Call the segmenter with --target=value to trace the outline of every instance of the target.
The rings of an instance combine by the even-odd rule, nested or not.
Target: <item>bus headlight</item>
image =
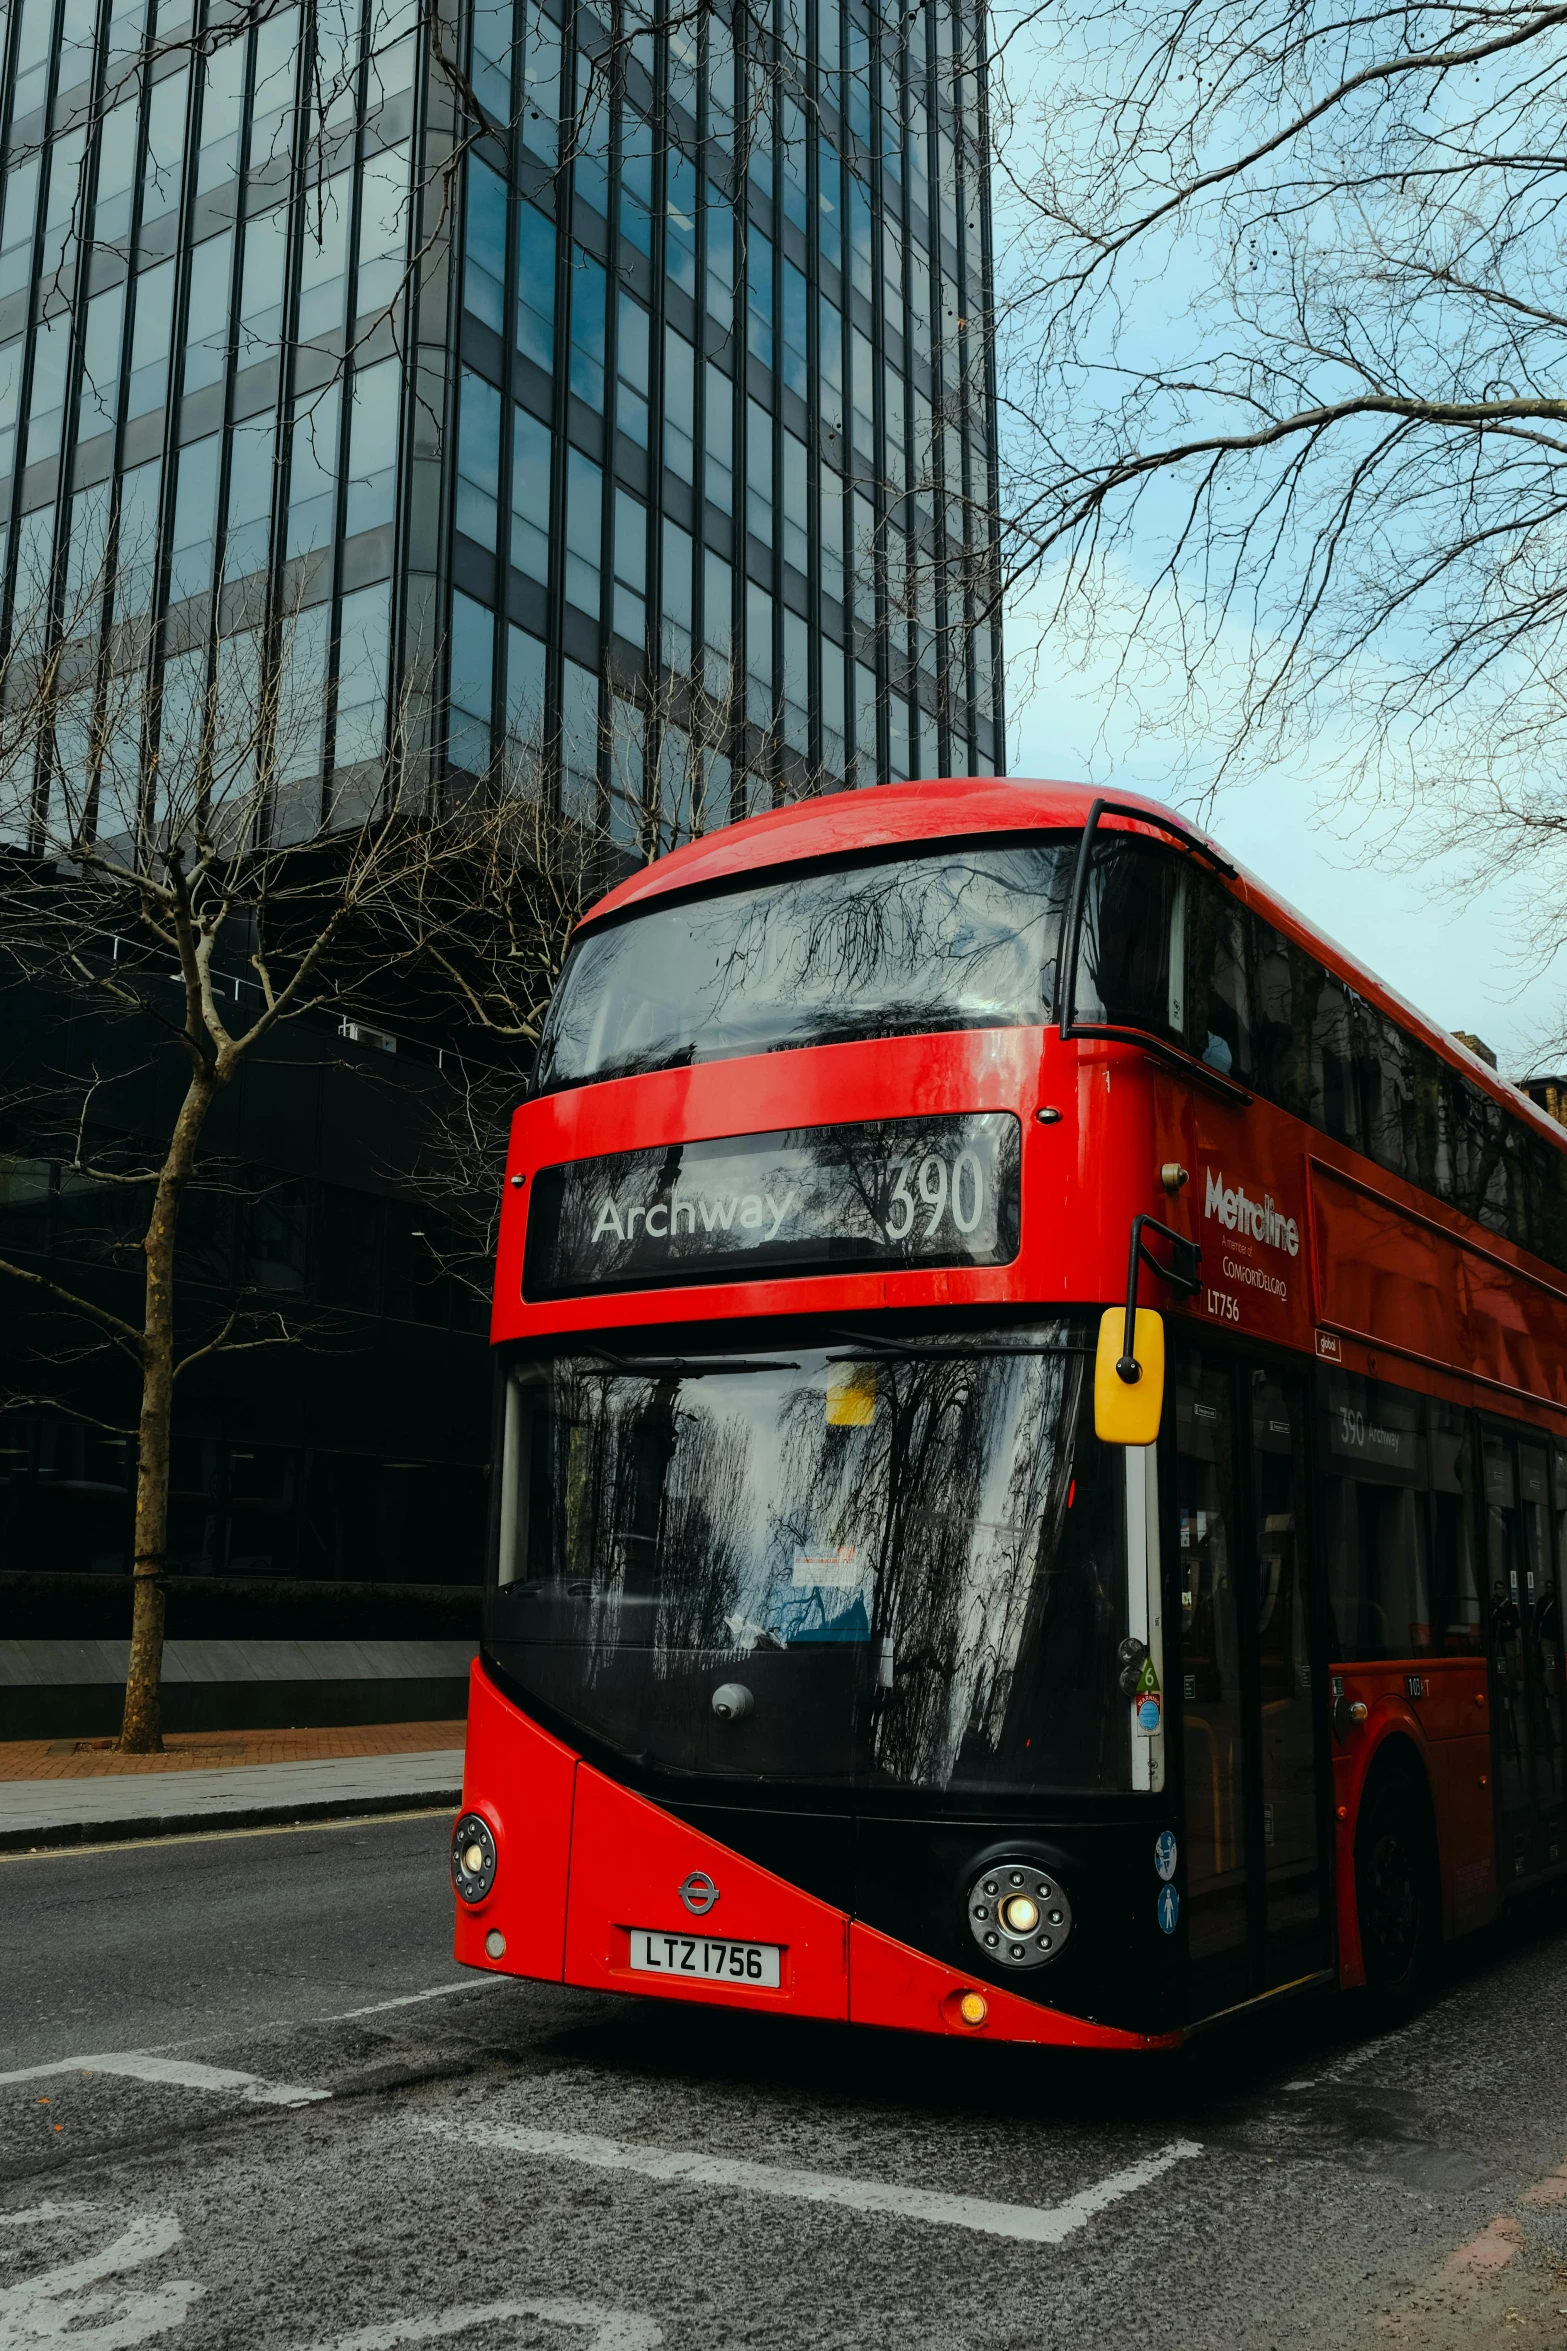
[[[1058,1957],[1071,1935],[1073,1922],[1070,1902],[1054,1872],[1026,1859],[1006,1859],[987,1868],[971,1885],[967,1903],[968,1923],[973,1938],[988,1959],[1006,1968],[1025,1969],[1046,1965]]]
[[[453,1830],[451,1845],[451,1870],[454,1887],[459,1898],[470,1904],[483,1900],[493,1886],[497,1865],[497,1853],[492,1831],[482,1817],[473,1812],[460,1817]]]

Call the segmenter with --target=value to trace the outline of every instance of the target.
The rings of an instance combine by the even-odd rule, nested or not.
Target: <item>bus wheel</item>
[[[1357,1906],[1368,1993],[1379,2013],[1401,2013],[1418,1999],[1428,1981],[1437,1945],[1439,1894],[1431,1817],[1425,1790],[1409,1768],[1394,1763],[1377,1775],[1361,1804],[1355,1847]]]

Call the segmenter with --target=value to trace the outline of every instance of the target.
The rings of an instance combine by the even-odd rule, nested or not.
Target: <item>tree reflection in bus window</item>
[[[1553,1572],[1548,1459],[1544,1447],[1522,1443],[1517,1447],[1524,1565],[1523,1621],[1538,1695],[1538,1734],[1535,1753],[1535,1802],[1543,1814],[1559,1811],[1563,1800],[1563,1700],[1560,1677],[1557,1596]]]
[[[913,1787],[1126,1788],[1131,1771],[1127,1708],[1115,1685],[1116,1646],[1126,1628],[1122,1456],[1092,1436],[1087,1349],[1080,1331],[1071,1345],[1018,1355],[943,1351],[857,1362],[807,1347],[761,1367],[644,1374],[577,1359],[517,1368],[509,1387],[493,1641],[512,1648],[509,1667],[563,1714],[687,1769],[732,1768],[734,1746],[713,1754],[713,1671],[758,1676],[756,1724],[779,1776],[863,1776]]]
[[[807,1047],[845,1040],[972,1028],[1043,1025],[1052,1011],[1060,921],[1072,867],[1069,844],[1037,841],[1017,848],[979,844],[753,881],[743,888],[649,909],[622,923],[591,931],[573,947],[539,1047],[538,1085],[545,1088],[730,1056]]]
[[[1430,1479],[1433,1646],[1440,1654],[1479,1655],[1483,1650],[1482,1615],[1470,1496],[1473,1484],[1469,1418],[1459,1407],[1427,1399],[1429,1475]]]
[[[1244,1948],[1247,1938],[1247,1840],[1244,1804],[1241,1668],[1237,1590],[1235,1429],[1229,1376],[1188,1357],[1180,1367],[1176,1392],[1183,1750],[1186,1796],[1187,1888],[1190,1957],[1195,1961]]]
[[[1494,1726],[1500,1808],[1504,1817],[1525,1814],[1529,1804],[1527,1690],[1516,1490],[1512,1445],[1506,1438],[1487,1434],[1483,1440],[1487,1575],[1490,1588],[1490,1634],[1497,1717]],[[1504,1853],[1501,1866],[1505,1878],[1513,1857]]]
[[[1425,1506],[1426,1454],[1422,1398],[1356,1375],[1329,1372],[1323,1377],[1323,1547],[1331,1622],[1330,1649],[1336,1661],[1424,1656],[1433,1646]]]
[[[1262,1821],[1266,1932],[1271,1938],[1312,1928],[1320,1915],[1319,1830],[1315,1756],[1315,1721],[1305,1584],[1309,1555],[1303,1509],[1306,1490],[1304,1382],[1255,1370],[1251,1376],[1253,1502],[1257,1572],[1256,1629],[1261,1731]]]

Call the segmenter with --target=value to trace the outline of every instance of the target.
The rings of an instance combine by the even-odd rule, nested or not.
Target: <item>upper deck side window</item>
[[[1229,894],[1218,877],[1162,845],[1137,835],[1105,834],[1098,845],[1087,898],[1075,1000],[1076,1017],[1151,1031],[1547,1261],[1567,1271],[1567,1156],[1297,945]]]

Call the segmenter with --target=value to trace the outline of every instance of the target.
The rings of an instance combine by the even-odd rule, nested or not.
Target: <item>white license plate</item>
[[[776,1988],[780,1983],[781,1946],[762,1943],[746,1943],[704,1936],[634,1928],[630,1932],[630,1963],[633,1970],[688,1981],[703,1981]]]

